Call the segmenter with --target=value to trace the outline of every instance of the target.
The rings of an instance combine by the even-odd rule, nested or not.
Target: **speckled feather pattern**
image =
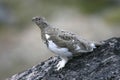
[[[49,40],[50,41],[54,42],[55,46],[56,44],[58,48],[67,48],[69,52],[70,51],[74,57],[74,55],[79,55],[81,51],[82,52],[89,52],[93,51],[93,47],[94,49],[95,47],[94,43],[92,43],[84,39],[80,38],[76,35],[70,32],[65,31],[61,30],[60,30],[57,28],[52,28],[48,30],[47,28],[44,35],[45,39],[47,45]],[[48,40],[45,35],[47,35],[45,34],[49,35],[49,36]]]
[[[42,39],[47,46],[49,50],[50,49],[53,52],[61,57],[61,60],[56,67],[57,67],[57,71],[58,70],[64,67],[67,62],[69,59],[70,58],[74,57],[72,56],[80,55],[81,51],[82,53],[85,52],[89,52],[93,51],[94,47],[95,49],[95,44],[82,38],[81,38],[77,35],[71,32],[66,31],[58,29],[59,28],[55,28],[53,27],[49,24],[47,22],[44,18],[38,17],[34,17],[32,20],[36,23],[41,30],[41,33]]]

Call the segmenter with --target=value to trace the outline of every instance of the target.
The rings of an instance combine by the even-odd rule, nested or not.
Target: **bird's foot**
[[[67,58],[62,58],[64,57],[60,58],[63,60],[59,61],[56,67],[57,69],[56,70],[58,71],[64,67],[68,60]]]

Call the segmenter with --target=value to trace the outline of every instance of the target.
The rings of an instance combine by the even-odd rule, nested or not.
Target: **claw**
[[[61,57],[62,60],[60,61],[59,62],[56,66],[57,69],[56,70],[58,71],[63,68],[68,61],[68,58],[65,58]]]

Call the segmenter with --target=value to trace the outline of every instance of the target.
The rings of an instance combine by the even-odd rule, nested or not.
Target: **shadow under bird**
[[[45,18],[37,16],[35,17],[34,18],[33,16],[32,21],[36,23],[36,24],[41,30],[41,37],[44,42],[47,46],[49,50],[50,50],[54,53],[60,56],[61,60],[61,62],[60,60],[56,67],[58,68],[55,70],[59,70],[63,68],[68,61],[68,60],[72,59],[73,56],[76,56],[81,54],[82,53],[92,52],[95,47],[96,49],[96,44],[93,42],[86,40],[71,32],[65,31],[66,30],[61,30],[50,25],[45,19]]]

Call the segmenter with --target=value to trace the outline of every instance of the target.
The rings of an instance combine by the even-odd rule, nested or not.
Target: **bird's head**
[[[34,22],[42,29],[48,27],[48,24],[44,17],[35,16],[37,17],[33,17],[32,20]]]

